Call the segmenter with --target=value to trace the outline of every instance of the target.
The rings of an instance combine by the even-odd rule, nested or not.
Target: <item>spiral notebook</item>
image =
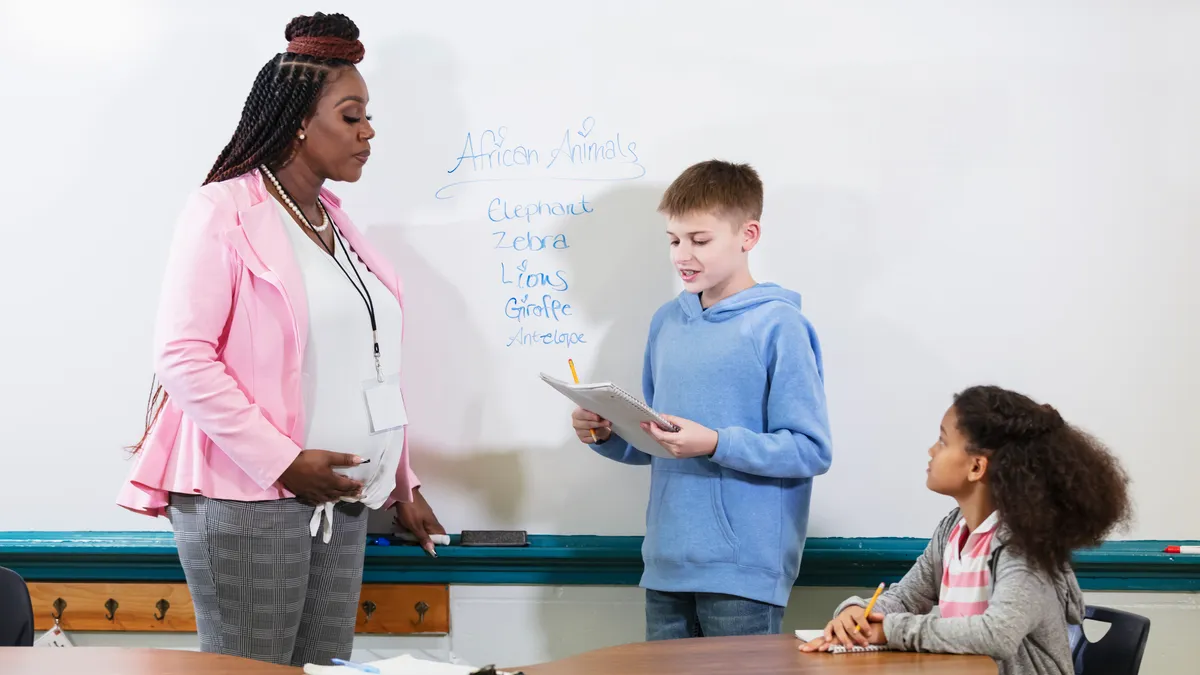
[[[664,419],[641,400],[612,383],[572,384],[541,373],[541,379],[582,408],[590,411],[610,421],[614,432],[642,452],[664,458],[673,457],[658,442],[641,428],[641,422],[653,423],[666,430],[674,432],[680,429]]]
[[[380,675],[522,675],[518,672],[509,672],[497,670],[491,666],[481,668],[416,658],[409,653],[393,658],[371,661],[359,664],[343,665],[318,665],[309,663],[304,665],[303,670],[304,675],[365,675],[369,673],[376,673]]]
[[[864,653],[890,651],[890,648],[886,645],[855,646],[847,648],[839,643],[831,645],[827,653],[839,654],[854,653]],[[808,642],[824,635],[824,630],[795,630],[796,637],[805,642]]]

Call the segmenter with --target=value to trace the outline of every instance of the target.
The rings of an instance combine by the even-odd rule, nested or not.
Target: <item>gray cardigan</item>
[[[1082,624],[1084,611],[1084,600],[1073,571],[1067,568],[1053,578],[1013,552],[1007,544],[1007,530],[1000,524],[990,559],[989,607],[983,615],[958,618],[941,618],[937,605],[943,570],[943,553],[950,531],[962,516],[956,507],[938,526],[925,550],[905,576],[880,595],[873,611],[885,614],[884,632],[892,649],[908,651],[985,655],[997,660],[1000,675],[1073,675],[1074,671],[1070,653],[1068,624]],[[854,596],[840,605],[834,615],[855,604],[865,607],[868,602]]]

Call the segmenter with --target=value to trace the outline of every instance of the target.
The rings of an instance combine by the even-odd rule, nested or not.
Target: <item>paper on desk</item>
[[[469,675],[477,671],[477,667],[444,663],[419,659],[408,654],[394,658],[374,661],[364,663],[379,669],[379,675]],[[306,664],[302,671],[307,675],[365,675],[363,671],[346,666],[329,666]],[[497,671],[497,675],[507,675],[502,671]]]
[[[860,646],[856,645],[848,648],[838,642],[830,645],[828,653],[860,653],[869,652],[890,651],[890,647],[886,645],[876,645]],[[824,635],[824,630],[795,630],[796,637],[806,643]]]

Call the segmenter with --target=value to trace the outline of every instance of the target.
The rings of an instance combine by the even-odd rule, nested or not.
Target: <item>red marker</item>
[[[1163,553],[1176,554],[1200,554],[1200,546],[1190,545],[1183,546],[1173,545],[1165,548]]]

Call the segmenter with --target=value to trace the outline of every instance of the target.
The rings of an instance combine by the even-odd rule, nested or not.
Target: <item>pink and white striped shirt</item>
[[[989,562],[996,529],[999,521],[999,513],[994,511],[974,532],[968,532],[965,516],[950,531],[943,558],[943,572],[939,595],[939,605],[941,616],[946,618],[982,615],[988,608],[990,577]]]

